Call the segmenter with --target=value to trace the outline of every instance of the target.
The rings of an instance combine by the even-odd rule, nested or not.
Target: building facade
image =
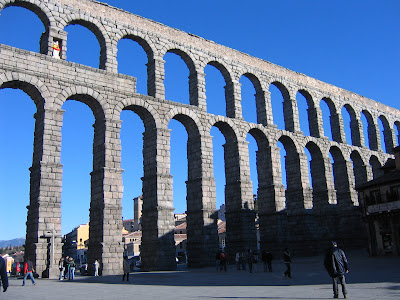
[[[395,155],[395,159],[389,159],[382,169],[382,173],[370,181],[357,187],[359,194],[360,202],[362,209],[363,217],[368,233],[369,251],[371,255],[382,255],[389,254],[400,255],[400,146],[394,148]]]

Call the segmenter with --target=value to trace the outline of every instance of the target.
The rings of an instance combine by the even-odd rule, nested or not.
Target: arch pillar
[[[336,113],[336,114],[330,116],[330,121],[331,125],[332,135],[333,140],[339,143],[342,143],[346,141],[345,135],[344,132],[344,127],[343,120],[340,114]]]
[[[217,220],[215,179],[211,176],[213,172],[212,136],[190,136],[188,142],[188,154],[189,168],[187,186],[187,254],[189,267],[200,267],[215,265],[215,254],[218,248]],[[200,159],[200,167],[198,164]],[[196,166],[192,165],[194,162]]]
[[[336,192],[333,175],[333,170],[332,163],[330,159],[331,158],[323,158],[323,161],[325,169],[325,175],[327,192],[328,200],[328,204],[337,204],[337,197]]]
[[[34,116],[36,120],[35,125],[33,163],[30,169],[30,202],[28,206],[26,240],[25,256],[30,258],[34,264],[36,271],[40,276],[50,278],[57,278],[59,273],[57,262],[62,253],[61,230],[61,201],[62,179],[62,166],[60,162],[61,137],[61,133],[63,110],[57,110],[45,109],[47,110],[37,112]]]
[[[296,99],[285,99],[283,102],[283,106],[285,125],[285,129],[292,132],[296,132],[300,133],[301,132],[300,128],[299,117],[298,108]]]
[[[272,109],[268,108],[268,104],[265,97],[266,93],[262,90],[256,92],[255,97],[256,103],[257,119],[257,123],[266,126],[268,125],[268,119],[267,112]]]
[[[226,109],[226,113],[227,117],[239,119],[243,119],[242,115],[241,96],[241,84],[238,82],[230,82],[224,87],[225,89]]]
[[[377,131],[377,126],[371,122],[371,125],[369,121],[368,124],[368,130],[369,146],[371,150],[373,150],[377,151],[379,149],[380,141],[380,137],[378,129]]]
[[[141,255],[142,259],[142,265],[144,270],[176,270],[174,232],[175,227],[173,202],[172,177],[170,174],[170,129],[150,128],[146,127],[143,137],[143,145],[144,175],[142,179],[143,183],[142,229]]]
[[[264,109],[264,104],[265,106],[265,124],[261,123],[262,124],[265,126],[277,126],[275,125],[274,125],[272,109],[271,96],[271,92],[268,90],[264,90],[263,93],[265,104],[264,103],[262,109]],[[261,110],[260,114],[262,114],[264,112]],[[263,118],[261,118],[261,121],[263,121]]]
[[[253,193],[250,178],[248,143],[247,141],[227,141],[224,147],[226,187],[225,188],[226,224],[226,238],[228,251],[229,255],[234,255],[239,251],[243,251],[246,249],[257,249],[257,243],[255,225],[255,217]]]
[[[314,137],[322,137],[324,136],[323,127],[323,121],[322,112],[320,108],[318,107],[307,108],[310,128],[310,135]]]
[[[390,128],[385,126],[384,131],[384,140],[386,148],[386,152],[389,153],[394,153],[393,151],[394,145],[393,132]]]
[[[89,242],[87,256],[89,268],[89,272],[94,273],[93,264],[96,259],[100,262],[102,275],[115,275],[120,274],[122,267],[122,261],[123,247],[121,239],[122,225],[122,207],[121,202],[123,190],[122,179],[122,174],[123,170],[120,168],[121,148],[119,136],[121,127],[121,120],[114,120],[107,119],[103,120],[96,120],[94,127],[93,154],[93,171],[91,174],[91,197],[90,210],[89,233]]]
[[[352,119],[350,123],[351,133],[352,139],[352,143],[354,146],[358,146],[361,147],[365,145],[364,142],[363,128],[362,124],[359,120],[355,119]]]
[[[190,104],[196,106],[203,111],[207,111],[206,97],[205,88],[206,81],[205,80],[205,73],[197,72],[191,73],[189,76],[189,92]]]
[[[257,169],[259,176],[259,183],[257,199],[258,207],[260,242],[261,250],[270,249],[271,245],[276,244],[276,232],[278,231],[276,219],[276,213],[282,211],[285,207],[285,189],[281,182],[281,170],[279,154],[279,148],[270,146],[266,147],[263,146],[262,149],[257,151]]]
[[[103,66],[104,64],[104,69],[110,72],[117,73],[118,73],[118,69],[117,52],[117,45],[115,41],[112,41],[112,44],[106,45],[108,47],[104,50],[103,51],[105,52],[104,61]]]
[[[147,72],[148,78],[147,83],[148,95],[160,99],[165,99],[165,89],[164,85],[165,73],[164,65],[166,61],[161,58],[156,57],[149,60],[147,64]]]

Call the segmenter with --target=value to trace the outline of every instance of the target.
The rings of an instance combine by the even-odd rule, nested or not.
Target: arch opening
[[[141,44],[136,38],[129,37],[125,37],[120,40],[117,45],[118,49],[117,55],[118,67],[118,72],[124,74],[135,77],[137,81],[136,82],[136,92],[141,94],[148,95],[147,88],[147,82],[148,78],[146,65],[149,59],[144,47]]]
[[[9,6],[2,10],[1,9],[0,22],[0,43],[26,50],[34,52],[40,52],[40,46],[42,37],[42,33],[46,31],[49,25],[47,18],[44,13],[38,13],[41,12],[36,6],[24,2],[29,6],[23,7],[21,1],[20,5],[14,6]]]

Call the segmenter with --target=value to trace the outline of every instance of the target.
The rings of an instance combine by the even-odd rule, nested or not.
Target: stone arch
[[[308,124],[310,133],[310,136],[316,137],[320,137],[319,130],[318,117],[317,112],[313,98],[310,93],[306,90],[302,88],[297,91],[306,99],[306,100],[308,108],[307,109]]]
[[[13,72],[8,73],[4,73],[0,75],[0,89],[7,88],[20,89],[26,93],[34,102],[36,106],[38,111],[43,110],[48,102],[44,100],[50,98],[50,93],[45,84],[37,78],[32,76]]]
[[[258,181],[259,183],[257,194],[258,204],[258,209],[260,213],[275,212],[275,197],[274,192],[271,188],[274,184],[274,177],[276,177],[273,167],[271,148],[270,144],[267,137],[264,132],[257,128],[251,128],[248,132],[255,140],[257,144],[256,161]]]
[[[219,129],[225,138],[224,150],[225,172],[226,183],[225,188],[226,226],[227,230],[226,241],[226,246],[229,251],[229,255],[234,255],[236,251],[240,251],[240,249],[253,249],[256,245],[255,227],[254,220],[255,219],[253,194],[248,166],[248,143],[240,136],[235,132],[235,128],[229,124],[229,119],[225,121],[226,118],[218,117],[213,124]]]
[[[274,81],[269,85],[273,85],[278,88],[281,93],[283,98],[282,109],[283,117],[285,126],[285,130],[289,131],[294,132],[294,124],[293,111],[291,103],[290,95],[289,91],[286,87],[285,85],[278,81]],[[278,119],[274,115],[274,120]]]
[[[0,3],[0,11],[4,9],[5,8],[13,6],[16,7],[21,7],[29,10],[38,16],[38,17],[42,22],[45,28],[46,32],[50,29],[48,28],[55,26],[53,14],[43,2],[39,1],[14,0],[5,0],[1,2]]]
[[[94,116],[96,120],[102,121],[106,119],[112,119],[112,112],[111,108],[106,100],[100,93],[90,88],[82,86],[73,86],[67,88],[63,90],[56,96],[55,101],[55,106],[60,110],[65,101],[72,99],[79,101],[89,106],[92,111]]]
[[[260,81],[258,77],[252,73],[248,72],[247,72],[242,75],[243,76],[250,80],[255,90],[255,104],[256,109],[257,123],[260,124],[267,125],[266,107],[265,98],[265,93],[263,89]]]
[[[333,159],[333,171],[334,185],[336,190],[337,196],[337,202],[339,206],[348,206],[352,205],[349,195],[350,191],[350,184],[351,182],[349,178],[349,171],[348,173],[349,168],[348,164],[344,157],[341,149],[336,146],[332,146],[329,151]]]
[[[152,129],[157,128],[161,128],[164,126],[161,122],[161,118],[159,114],[155,108],[148,102],[140,98],[126,98],[121,101],[117,103],[116,107],[114,109],[113,115],[120,115],[122,110],[130,110],[137,114],[140,117],[144,124],[145,128]]]
[[[208,264],[211,258],[210,251],[214,250],[212,253],[217,250],[218,244],[216,220],[216,198],[208,191],[215,192],[215,185],[214,180],[206,176],[207,172],[212,173],[213,168],[212,163],[212,155],[208,154],[207,149],[203,146],[210,140],[210,136],[201,136],[201,124],[197,116],[191,111],[185,108],[178,108],[171,111],[166,117],[172,115],[172,119],[179,121],[185,128],[188,135],[187,144],[187,165],[186,198],[187,208],[186,212],[187,218],[187,252],[188,264],[191,266],[203,266]]]
[[[330,123],[330,127],[332,136],[332,140],[337,142],[341,142],[343,141],[342,136],[342,132],[341,128],[339,115],[336,106],[334,102],[331,98],[327,97],[323,97],[319,103],[324,102],[328,106],[330,114],[329,119]]]
[[[368,134],[369,148],[372,150],[377,150],[378,148],[378,143],[376,125],[374,119],[370,112],[368,110],[364,109],[361,113],[364,115],[367,121],[367,130]]]
[[[167,51],[166,51],[164,55],[167,53],[173,53],[177,55],[183,60],[187,67],[189,71],[188,81],[189,91],[189,101],[190,105],[193,105],[198,106],[198,80],[196,66],[195,66],[193,58],[187,53],[183,50],[178,48],[172,48]]]
[[[143,79],[143,82],[145,79],[146,85],[147,95],[150,95],[152,90],[154,92],[155,88],[154,61],[154,52],[155,46],[148,37],[143,34],[138,33],[136,34],[132,34],[131,31],[125,30],[117,34],[115,38],[116,52],[118,51],[118,43],[122,40],[130,40],[137,43],[144,52],[147,58],[147,62],[145,68],[147,69],[147,73]],[[116,56],[116,71],[118,71],[118,66],[119,62]],[[138,82],[141,79],[137,78]],[[137,92],[137,87],[136,90]]]
[[[350,130],[351,140],[351,144],[355,146],[361,146],[361,145],[360,124],[357,118],[356,113],[352,106],[350,104],[346,103],[342,106],[346,111],[347,111],[350,117]]]
[[[323,156],[321,150],[318,145],[313,142],[314,141],[309,141],[305,146],[308,150],[311,155],[310,168],[312,180],[313,202],[313,206],[317,209],[325,206],[329,203],[326,170]]]
[[[387,119],[384,115],[380,115],[378,118],[382,123],[383,127],[383,134],[384,142],[386,153],[392,153],[394,145],[393,144],[393,135],[392,130]]]
[[[109,58],[110,54],[108,53],[112,48],[112,44],[111,40],[108,35],[107,31],[102,24],[96,19],[85,14],[78,14],[72,13],[74,14],[65,15],[65,18],[60,21],[61,25],[63,29],[69,25],[79,25],[83,26],[92,32],[96,37],[99,43],[100,48],[99,61],[99,69],[106,69],[106,63]]]
[[[362,158],[360,154],[357,150],[353,150],[351,153],[350,157],[353,163],[353,169],[355,182],[355,186],[357,186],[368,181],[367,172],[365,167],[365,163]]]
[[[224,64],[215,60],[212,60],[208,62],[208,64],[216,68],[222,75],[225,81],[225,88],[224,86],[225,92],[226,112],[226,116],[231,118],[235,118],[236,117],[235,106],[235,99],[234,95],[235,93],[235,89],[231,74],[229,70],[224,66]]]
[[[288,210],[293,210],[300,209],[304,208],[304,200],[302,188],[302,175],[300,161],[300,156],[295,144],[293,140],[289,136],[283,135],[277,141],[281,142],[284,147],[286,152],[285,161],[286,180],[287,184],[286,193],[286,206]]]
[[[384,173],[382,169],[381,170],[382,166],[379,160],[376,155],[371,155],[369,162],[372,168],[372,171],[373,179],[375,179],[383,175]]]

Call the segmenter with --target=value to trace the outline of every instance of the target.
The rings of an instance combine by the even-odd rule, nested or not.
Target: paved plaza
[[[24,288],[21,279],[11,278],[9,290],[5,293],[0,293],[0,299],[148,299],[156,299],[160,300],[169,299],[328,299],[332,298],[331,280],[323,268],[323,256],[307,258],[294,258],[292,267],[293,271],[293,279],[283,278],[284,265],[281,259],[274,260],[272,273],[257,272],[251,274],[247,271],[237,271],[234,265],[230,265],[227,272],[218,272],[213,268],[186,270],[182,265],[178,271],[170,272],[132,272],[130,278],[130,282],[121,282],[122,276],[107,276],[101,277],[77,276],[75,281],[62,281],[43,279],[39,279],[34,287],[29,280]],[[366,253],[359,251],[348,251],[347,255],[350,263],[350,273],[345,277],[348,283],[349,299],[400,299],[400,257],[368,257]]]

